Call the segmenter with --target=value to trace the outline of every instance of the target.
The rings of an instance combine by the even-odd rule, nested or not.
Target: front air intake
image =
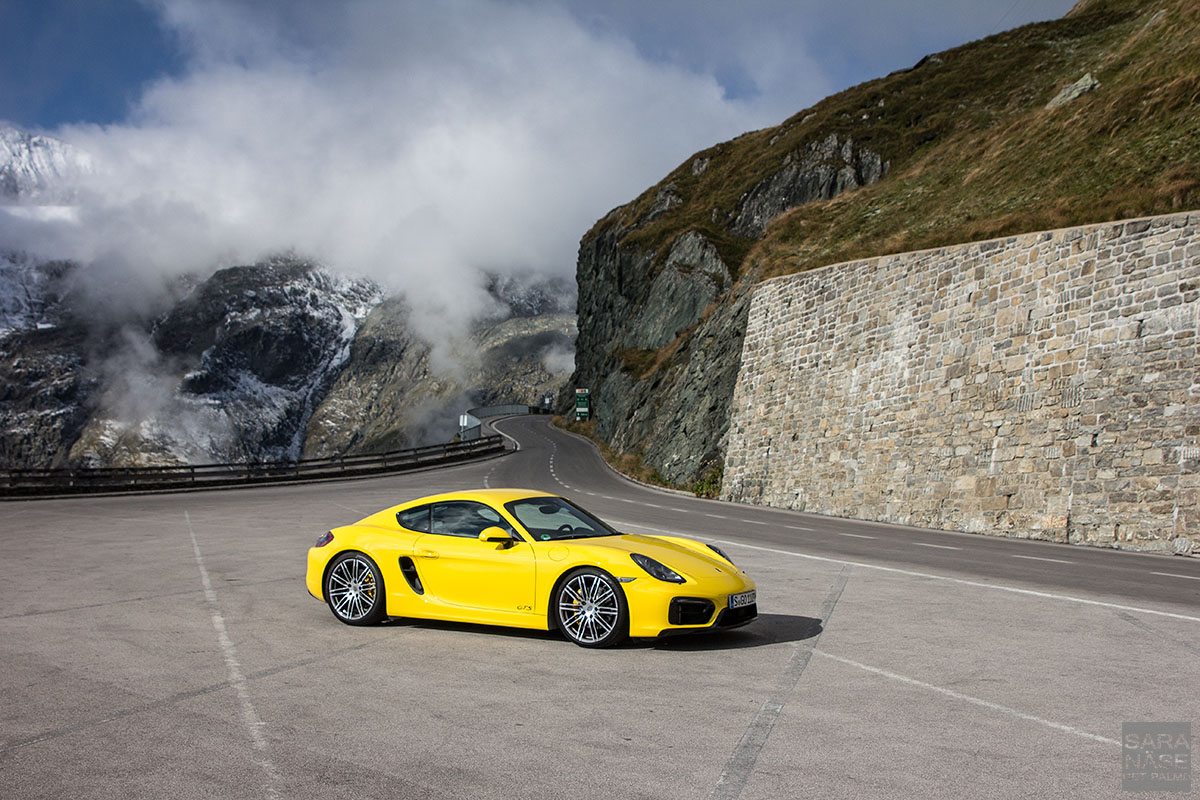
[[[709,599],[677,597],[672,599],[669,607],[668,620],[671,625],[700,625],[707,624],[712,617],[715,607]]]

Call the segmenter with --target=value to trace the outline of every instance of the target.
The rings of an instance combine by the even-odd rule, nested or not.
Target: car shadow
[[[634,642],[629,646],[640,646],[667,651],[703,651],[737,649],[766,646],[789,642],[799,642],[816,637],[823,631],[822,620],[799,615],[777,614],[760,614],[755,620],[746,626],[729,630],[718,629],[696,633],[661,637],[657,639]]]
[[[744,627],[726,630],[715,630],[661,637],[656,639],[631,639],[615,649],[651,649],[682,652],[738,649],[801,641],[815,637],[823,631],[821,619],[798,615],[776,614],[760,614],[755,620]],[[444,621],[408,618],[389,618],[376,627],[422,629],[463,632],[493,636],[541,641],[568,642],[559,632]]]
[[[552,640],[567,641],[556,631],[518,628],[461,622],[412,618],[389,617],[376,627],[421,629],[462,632],[535,640]]]

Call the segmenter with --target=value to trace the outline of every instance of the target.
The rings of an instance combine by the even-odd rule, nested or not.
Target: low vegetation
[[[670,242],[684,231],[698,230],[714,242],[736,277],[752,267],[754,279],[792,273],[847,260],[1108,220],[1200,207],[1200,147],[1197,143],[1196,110],[1200,94],[1200,0],[1096,0],[1080,4],[1063,19],[1029,25],[928,57],[914,67],[840,92],[772,128],[752,132],[697,154],[632,203],[598,224],[593,233],[616,223],[628,228],[622,245],[664,257]],[[728,231],[744,193],[782,168],[785,157],[831,134],[880,154],[890,167],[883,181],[830,200],[797,207],[777,219],[758,241],[743,239]],[[1046,107],[1059,91],[1087,74],[1100,81],[1096,89],[1064,105]],[[665,190],[679,198],[678,206],[639,225]]]

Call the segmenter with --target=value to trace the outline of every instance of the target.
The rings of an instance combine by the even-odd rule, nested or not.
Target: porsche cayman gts
[[[620,533],[564,497],[524,489],[486,489],[429,496],[389,508],[324,534],[308,552],[306,584],[311,595],[326,602],[336,618],[349,625],[369,625],[390,617],[420,618],[559,631],[569,640],[584,647],[608,647],[627,638],[738,627],[757,617],[756,584],[716,546],[682,537]]]

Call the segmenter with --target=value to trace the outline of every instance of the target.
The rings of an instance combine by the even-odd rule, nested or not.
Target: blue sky
[[[731,99],[766,99],[783,116],[829,93],[914,62],[923,55],[1034,20],[1061,16],[1074,0],[966,0],[918,2],[868,0],[848,2],[656,0],[574,0],[557,4],[529,2],[530,7],[561,6],[594,34],[627,39],[643,58],[714,76]],[[183,33],[166,19],[165,4],[135,0],[10,0],[0,5],[0,118],[24,128],[51,130],[65,123],[89,122],[107,124],[122,121],[136,105],[147,83],[186,73],[194,56]],[[316,48],[321,32],[300,14],[293,19],[297,40]],[[408,7],[415,25],[421,18],[423,2],[375,4]],[[303,2],[270,3],[258,0],[247,7],[314,6]],[[336,14],[339,3],[331,2],[315,12]],[[804,71],[803,79],[789,80],[788,73]],[[463,25],[472,24],[464,8]]]

